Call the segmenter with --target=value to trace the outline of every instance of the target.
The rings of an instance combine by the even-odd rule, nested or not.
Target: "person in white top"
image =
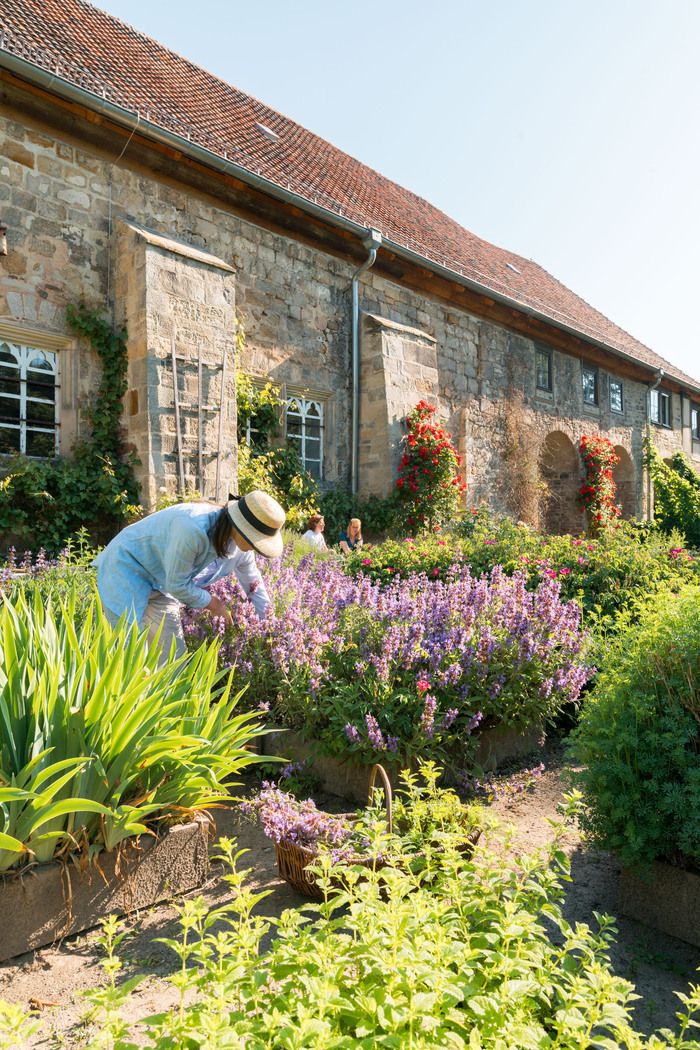
[[[323,516],[318,514],[312,514],[307,521],[307,531],[302,535],[302,540],[314,549],[320,551],[326,551],[327,548],[323,534],[325,523]]]

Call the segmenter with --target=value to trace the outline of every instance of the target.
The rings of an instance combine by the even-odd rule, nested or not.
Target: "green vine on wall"
[[[42,546],[52,553],[58,551],[78,528],[87,528],[95,541],[105,541],[133,516],[139,513],[137,485],[133,470],[133,459],[125,450],[121,430],[122,403],[127,387],[127,358],[126,335],[124,331],[113,332],[110,325],[95,312],[82,305],[67,307],[68,324],[75,333],[87,339],[101,361],[102,373],[89,419],[91,426],[90,437],[76,444],[71,456],[48,460],[17,456],[8,461],[0,485],[0,529],[8,542],[20,542],[33,547]]]

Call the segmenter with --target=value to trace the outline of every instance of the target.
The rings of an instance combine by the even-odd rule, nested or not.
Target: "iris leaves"
[[[142,634],[124,624],[114,631],[102,616],[96,596],[77,616],[77,598],[70,595],[59,605],[44,604],[39,593],[29,597],[20,592],[0,604],[0,872],[29,861],[47,862],[59,851],[83,848],[90,854],[115,847],[123,840],[228,798],[224,782],[256,759],[247,746],[262,730],[254,713],[236,713],[237,695],[232,695],[232,676],[217,670],[217,645],[202,646],[197,652],[158,667],[158,650]]]

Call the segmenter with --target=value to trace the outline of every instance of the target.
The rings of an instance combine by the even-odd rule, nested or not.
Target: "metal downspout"
[[[376,259],[378,249],[382,242],[382,236],[377,230],[370,230],[368,236],[362,242],[369,250],[368,258],[354,273],[352,279],[352,401],[351,412],[352,424],[351,447],[351,491],[354,496],[358,492],[359,472],[359,409],[360,387],[360,347],[359,324],[359,278],[372,267]]]
[[[648,387],[647,394],[646,433],[647,431],[647,445],[649,451],[651,447],[651,394],[658,389],[665,374],[665,370],[661,367],[657,372],[655,382]],[[652,522],[652,481],[650,468],[647,462],[646,469],[647,495],[647,520]]]

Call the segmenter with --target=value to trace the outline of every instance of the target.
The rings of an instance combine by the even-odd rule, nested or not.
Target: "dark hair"
[[[307,531],[314,531],[317,525],[324,519],[322,514],[312,514],[308,519],[306,526]]]
[[[216,552],[219,557],[224,557],[228,555],[228,550],[234,527],[233,523],[229,514],[227,505],[224,505],[219,511],[208,531],[208,535]]]

